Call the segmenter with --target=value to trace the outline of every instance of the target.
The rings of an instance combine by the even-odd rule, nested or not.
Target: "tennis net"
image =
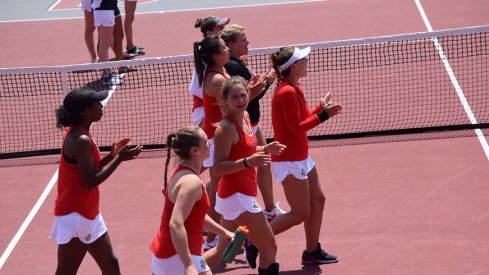
[[[296,45],[300,47],[311,46],[312,50],[309,57],[308,76],[301,80],[310,106],[315,106],[324,92],[334,91],[334,101],[344,105],[345,112],[308,132],[312,146],[329,146],[466,136],[474,135],[474,129],[484,134],[488,134],[489,118],[488,81],[489,69],[489,25],[468,28],[363,39]],[[95,90],[110,90],[110,97],[105,106],[103,120],[94,124],[91,131],[102,150],[108,150],[112,142],[121,137],[131,136],[134,143],[143,144],[146,149],[154,149],[150,156],[160,156],[168,133],[186,125],[192,125],[192,97],[187,93],[193,66],[193,55],[143,59],[137,60],[53,67],[19,68],[0,69],[0,160],[9,160],[29,157],[22,163],[51,163],[57,161],[63,132],[56,128],[54,109],[62,103],[64,95],[74,88],[89,87]],[[264,72],[268,66],[270,54],[280,47],[249,50],[249,64],[256,72]],[[271,125],[270,104],[273,87],[261,101],[261,126],[267,139],[274,137]],[[108,71],[112,72],[111,78],[102,79]],[[18,160],[16,165],[23,165]]]

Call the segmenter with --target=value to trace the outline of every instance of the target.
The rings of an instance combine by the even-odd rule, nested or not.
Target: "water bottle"
[[[248,227],[244,226],[239,226],[234,233],[235,237],[233,241],[229,243],[221,257],[224,262],[230,263],[233,261],[238,251],[239,251],[247,237],[249,233]]]

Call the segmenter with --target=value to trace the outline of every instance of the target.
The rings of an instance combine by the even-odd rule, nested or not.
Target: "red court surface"
[[[336,264],[303,268],[299,261],[305,244],[302,226],[297,226],[277,237],[278,250],[277,259],[284,274],[489,274],[489,216],[488,159],[476,137],[319,148],[312,148],[310,152],[317,165],[321,184],[327,198],[321,240],[327,251],[340,257],[340,262]],[[366,37],[427,31],[413,0],[386,1],[333,0],[310,3],[137,15],[136,38],[146,50],[149,57],[191,53],[191,43],[200,37],[192,25],[195,19],[212,14],[231,17],[232,21],[246,27],[252,48],[279,45]],[[164,158],[151,158],[124,163],[101,187],[101,211],[107,224],[114,248],[124,274],[150,274],[151,255],[148,246],[158,226],[163,204],[162,189]],[[13,23],[0,23],[0,35],[9,39],[1,42],[0,67],[69,64],[85,62],[89,58],[83,42],[83,19]],[[2,255],[57,169],[56,165],[0,168],[2,190],[0,204],[0,250]],[[53,188],[1,269],[0,274],[53,274],[56,267],[56,244],[47,238],[53,221],[52,211],[56,192]],[[471,1],[421,1],[434,30],[489,24],[489,2],[483,0]],[[239,255],[236,262],[214,271],[223,274],[258,274],[245,263],[243,255]],[[100,274],[98,268],[90,256],[86,256],[78,274]],[[285,210],[289,209],[280,184],[274,184],[275,198]]]

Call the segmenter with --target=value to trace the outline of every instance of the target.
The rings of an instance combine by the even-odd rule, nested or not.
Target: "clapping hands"
[[[122,161],[133,159],[137,157],[141,152],[143,148],[141,145],[133,145],[130,143],[131,139],[127,137],[115,142],[113,142],[110,154],[112,158],[114,158],[118,155],[120,155]]]
[[[327,92],[327,93],[323,95],[320,99],[321,105],[328,115],[330,117],[332,117],[342,112],[342,105],[334,103],[333,104],[332,96],[332,92]]]

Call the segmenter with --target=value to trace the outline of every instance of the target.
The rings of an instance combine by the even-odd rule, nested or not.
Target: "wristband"
[[[319,117],[320,122],[323,122],[327,120],[328,118],[329,120],[329,117],[326,111],[324,109],[322,110],[318,113],[317,112],[318,119]]]
[[[246,168],[249,168],[251,166],[247,163],[247,159],[246,156],[243,160],[243,163]]]

